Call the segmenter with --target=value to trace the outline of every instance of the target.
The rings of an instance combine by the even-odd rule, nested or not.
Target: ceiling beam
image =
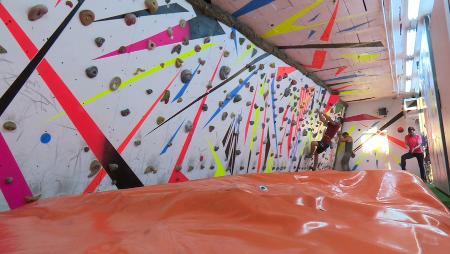
[[[316,76],[315,73],[307,71],[302,64],[288,56],[285,52],[281,50],[276,46],[260,38],[260,36],[255,33],[254,30],[247,25],[241,22],[218,6],[211,3],[211,4],[203,0],[185,0],[188,2],[198,11],[204,15],[217,20],[221,22],[230,27],[234,27],[238,31],[245,36],[254,44],[258,47],[280,59],[290,66],[294,67],[307,77],[309,78],[319,86],[325,89],[332,94],[336,94],[336,92],[331,90],[330,88],[324,85],[323,81]]]

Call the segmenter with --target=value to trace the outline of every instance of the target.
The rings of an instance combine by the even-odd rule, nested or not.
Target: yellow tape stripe
[[[214,147],[208,141],[209,146],[214,158],[216,165],[217,168],[215,173],[214,177],[221,177],[226,175],[226,173],[225,169],[222,164],[220,159],[216,152],[214,151]]]
[[[257,107],[255,114],[255,119],[252,131],[252,138],[250,146],[250,151],[253,151],[254,141],[257,134],[256,132],[258,124],[259,124],[260,113],[260,109],[258,108]]]

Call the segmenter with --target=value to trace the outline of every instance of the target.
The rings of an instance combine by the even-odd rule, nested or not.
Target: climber
[[[401,166],[402,170],[406,170],[406,160],[411,158],[416,157],[417,160],[419,165],[421,178],[424,182],[427,182],[426,177],[424,166],[424,154],[421,145],[422,145],[422,141],[421,136],[416,134],[414,128],[412,127],[408,127],[408,133],[405,137],[405,143],[409,148],[409,152],[402,155],[401,160]]]
[[[345,143],[345,148],[343,156],[341,160],[341,166],[343,171],[350,171],[349,161],[351,157],[354,158],[355,156],[355,154],[353,152],[353,138],[346,132],[345,132],[341,134],[337,134],[339,135],[339,142],[341,142]]]
[[[318,161],[318,155],[323,152],[327,150],[330,146],[332,142],[332,140],[336,135],[338,131],[341,127],[344,119],[338,116],[334,121],[327,115],[322,112],[319,112],[319,118],[323,123],[327,127],[321,140],[319,141],[315,141],[311,142],[311,149],[309,155],[306,156],[306,158],[310,158],[314,156],[314,163],[312,169],[313,172],[317,169]]]

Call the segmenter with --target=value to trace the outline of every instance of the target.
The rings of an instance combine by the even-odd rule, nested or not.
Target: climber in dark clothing
[[[327,127],[321,140],[319,141],[315,141],[311,142],[311,147],[310,154],[306,157],[310,158],[314,156],[314,163],[312,169],[313,172],[317,169],[318,161],[318,155],[323,152],[327,150],[330,146],[333,138],[334,138],[341,127],[344,120],[340,117],[337,117],[334,121],[327,115],[321,112],[319,114],[319,118],[323,123]]]
[[[343,142],[345,143],[345,147],[344,154],[341,160],[341,166],[343,171],[349,171],[351,170],[349,164],[350,158],[354,158],[355,156],[355,154],[353,152],[353,140],[351,136],[346,132],[339,134],[339,142]]]

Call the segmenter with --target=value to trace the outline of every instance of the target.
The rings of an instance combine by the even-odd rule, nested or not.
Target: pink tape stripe
[[[10,208],[14,209],[24,205],[26,196],[32,196],[32,193],[19,167],[4,138],[0,132],[0,188]],[[11,184],[7,184],[5,180],[9,177],[11,177],[13,181]]]

